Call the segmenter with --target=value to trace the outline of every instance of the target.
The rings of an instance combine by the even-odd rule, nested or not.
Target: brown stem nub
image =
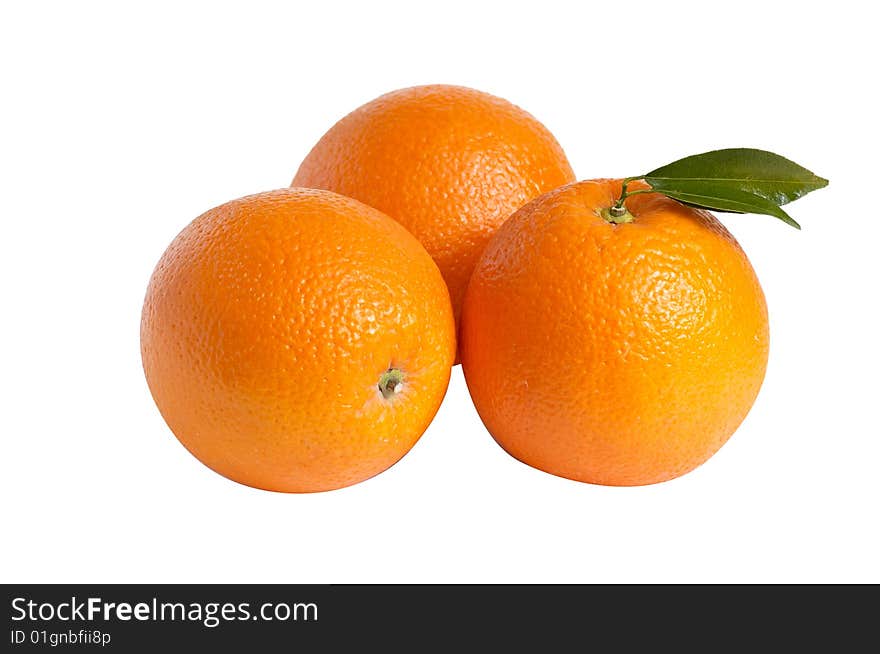
[[[389,368],[379,376],[378,388],[384,399],[389,400],[396,396],[403,390],[404,382],[404,375],[402,371],[396,368]]]

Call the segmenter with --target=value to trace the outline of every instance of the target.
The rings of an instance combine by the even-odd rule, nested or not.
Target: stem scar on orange
[[[150,390],[165,420],[182,444],[204,464],[228,478],[257,488],[289,492],[323,491],[347,486],[376,475],[394,464],[414,445],[433,418],[445,394],[455,353],[454,321],[448,292],[438,269],[422,245],[399,224],[373,208],[326,190],[287,189],[240,198],[206,212],[183,230],[164,253],[150,281],[142,314],[141,345],[143,364]]]
[[[765,375],[769,340],[767,308],[759,282],[744,252],[730,233],[707,211],[689,207],[660,194],[636,194],[626,198],[627,219],[616,225],[608,211],[621,195],[622,180],[597,180],[574,183],[541,196],[516,212],[497,232],[477,263],[464,302],[460,339],[460,355],[467,384],[479,414],[492,436],[511,456],[546,472],[583,482],[624,486],[657,483],[680,476],[706,461],[728,440],[751,408]],[[649,189],[645,182],[633,181],[632,189]]]

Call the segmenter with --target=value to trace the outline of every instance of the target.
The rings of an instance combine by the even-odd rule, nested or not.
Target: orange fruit
[[[326,189],[352,197],[381,210],[404,225],[422,243],[438,265],[449,288],[456,320],[473,266],[492,234],[505,219],[530,199],[576,179],[564,153],[552,134],[530,114],[505,100],[473,89],[444,85],[428,85],[394,91],[365,104],[341,119],[321,138],[302,163],[291,185]]]
[[[571,479],[605,485],[643,485],[672,479],[702,464],[724,444],[746,416],[762,384],[768,356],[768,316],[763,293],[748,259],[731,234],[708,212],[691,208],[656,193],[638,194],[626,200],[633,222],[614,225],[599,215],[621,195],[621,180],[592,180],[568,185],[538,198],[517,211],[496,233],[475,268],[464,303],[460,340],[463,373],[479,414],[493,437],[512,456],[540,470]],[[644,183],[632,183],[631,189],[648,188]]]
[[[392,466],[415,444],[434,416],[445,394],[455,351],[454,323],[448,293],[437,267],[417,240],[396,222],[371,207],[324,190],[286,189],[240,198],[204,213],[178,234],[160,260],[149,283],[141,322],[141,345],[144,370],[153,397],[169,427],[188,450],[211,469],[245,485],[276,491],[309,492],[340,488],[366,479]]]

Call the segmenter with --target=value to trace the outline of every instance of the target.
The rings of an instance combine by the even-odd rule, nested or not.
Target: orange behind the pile
[[[501,98],[460,86],[432,85],[395,90],[354,110],[333,126],[310,151],[295,176],[291,185],[326,189],[350,196],[381,210],[405,226],[422,243],[438,265],[449,288],[456,319],[474,263],[498,226],[528,200],[576,179],[564,153],[552,134],[529,113]]]

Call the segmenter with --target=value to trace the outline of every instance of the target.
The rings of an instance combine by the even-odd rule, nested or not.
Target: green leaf
[[[694,207],[710,209],[723,212],[764,214],[773,216],[800,230],[800,225],[786,213],[783,209],[767,198],[741,190],[730,188],[715,188],[707,193],[705,186],[683,183],[675,189],[656,189],[667,196]]]
[[[651,187],[668,195],[670,191],[682,193],[691,193],[709,198],[724,198],[726,192],[741,192],[762,197],[777,206],[790,202],[812,191],[826,186],[828,181],[782,156],[766,151],[747,148],[735,148],[712,151],[684,158],[650,172],[644,178]]]
[[[826,186],[828,181],[782,156],[763,150],[743,148],[712,151],[684,158],[650,172],[643,177],[653,190],[693,206],[721,211],[772,215],[799,229],[800,225],[779,207],[812,191]]]

